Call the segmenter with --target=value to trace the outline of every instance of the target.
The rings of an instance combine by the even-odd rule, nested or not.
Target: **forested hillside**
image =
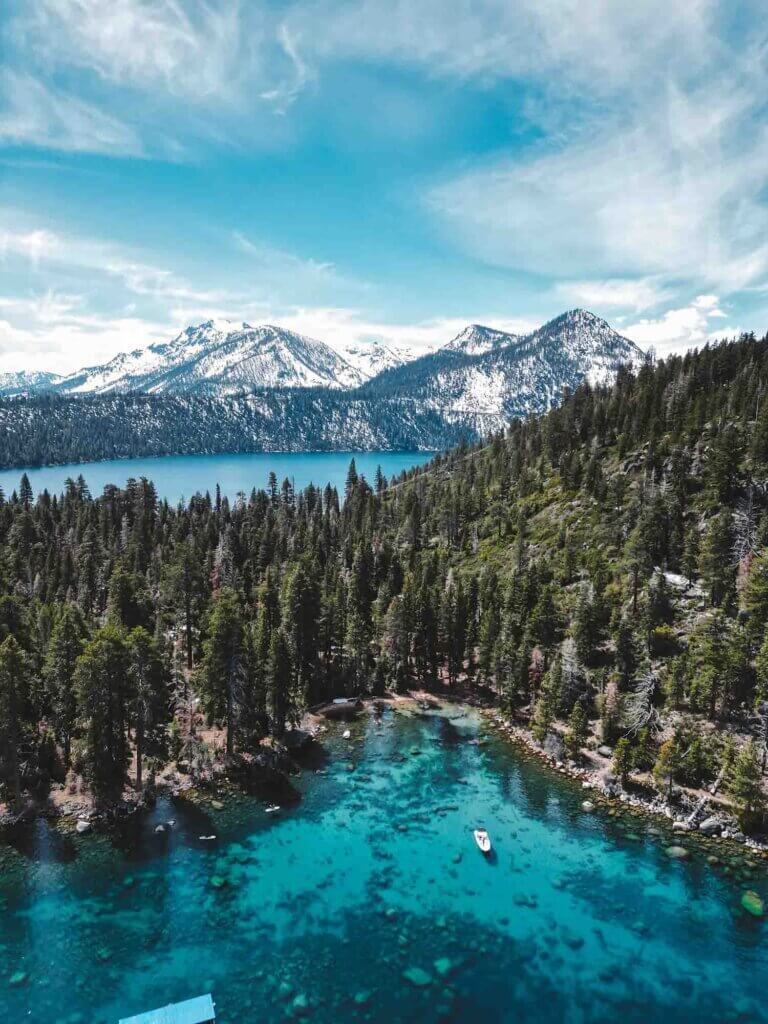
[[[308,706],[333,696],[446,684],[493,693],[506,712],[528,722],[541,744],[556,744],[564,722],[566,751],[577,760],[592,734],[615,747],[615,769],[623,782],[650,770],[660,791],[718,781],[747,829],[761,828],[768,668],[768,403],[768,338],[747,337],[620,374],[613,387],[582,386],[554,412],[522,422],[472,448],[462,446],[397,482],[362,480],[351,467],[345,495],[310,488],[299,495],[276,481],[234,503],[200,495],[178,510],[158,502],[151,484],[142,480],[95,497],[74,481],[62,498],[46,495],[34,503],[27,483],[1,505],[2,591],[0,606],[0,728],[6,796],[44,787],[69,769],[84,774],[101,797],[114,797],[123,787],[132,748],[160,760],[180,750],[179,706],[197,692],[209,717],[226,727],[229,751],[250,750],[267,732],[279,735]]]
[[[125,394],[69,397],[46,395],[29,398],[0,399],[0,465],[8,467],[175,454],[275,451],[390,450],[437,450],[455,445],[462,439],[477,440],[484,428],[483,418],[468,414],[448,422],[440,413],[409,401],[358,397],[330,389],[266,390],[223,400],[198,395],[168,396]]]

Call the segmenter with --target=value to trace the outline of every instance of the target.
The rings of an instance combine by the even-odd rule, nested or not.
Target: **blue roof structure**
[[[120,1020],[119,1024],[208,1024],[215,1020],[215,1008],[211,994],[207,994],[176,1004],[170,1004],[165,1007]]]

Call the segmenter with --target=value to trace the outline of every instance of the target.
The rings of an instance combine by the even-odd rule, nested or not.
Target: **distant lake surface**
[[[61,493],[68,478],[84,477],[93,495],[98,496],[107,484],[123,487],[128,479],[145,477],[154,482],[159,496],[174,504],[197,493],[214,492],[217,482],[223,494],[232,499],[242,490],[248,495],[253,487],[265,489],[270,471],[274,471],[280,484],[286,478],[291,480],[298,491],[312,483],[321,488],[330,483],[342,492],[351,459],[355,459],[357,471],[372,482],[378,465],[387,479],[431,459],[432,453],[420,451],[406,452],[237,453],[233,454],[167,456],[47,466],[27,470],[35,495],[45,489],[52,493]],[[23,469],[0,470],[0,485],[7,496],[18,488]]]

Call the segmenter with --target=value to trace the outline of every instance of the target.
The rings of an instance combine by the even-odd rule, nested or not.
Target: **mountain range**
[[[63,376],[43,372],[0,374],[0,426],[8,436],[0,457],[6,464],[21,465],[24,459],[63,461],[188,450],[188,442],[173,428],[171,420],[182,409],[197,451],[374,448],[440,448],[462,436],[474,440],[518,417],[546,411],[582,382],[609,383],[621,365],[639,366],[645,357],[639,348],[595,314],[579,309],[569,311],[524,336],[473,323],[435,350],[414,358],[412,352],[382,343],[328,344],[279,327],[212,320],[185,329],[175,339],[118,355],[106,363]],[[141,424],[123,424],[117,434],[105,418],[119,415],[120,398],[144,399],[133,411],[141,411]],[[57,441],[52,433],[54,419],[61,426]],[[20,415],[17,399],[25,399],[24,415]],[[227,431],[213,425],[218,418]]]

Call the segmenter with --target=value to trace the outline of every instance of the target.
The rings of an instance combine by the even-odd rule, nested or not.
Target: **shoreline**
[[[704,831],[689,822],[690,812],[675,808],[658,796],[653,800],[629,792],[606,780],[606,775],[613,779],[610,762],[601,770],[558,759],[539,746],[529,731],[503,715],[499,708],[476,694],[453,693],[446,691],[417,690],[361,698],[361,709],[356,718],[376,714],[376,705],[424,712],[449,707],[468,707],[477,712],[490,730],[544,768],[580,785],[584,795],[583,812],[589,814],[603,810],[613,817],[620,813],[657,823],[678,840],[693,839],[705,849],[754,855],[768,862],[768,844],[747,836],[736,838],[723,821],[724,831]],[[250,793],[260,799],[269,799],[229,776],[223,764],[217,765],[209,778],[194,780],[169,764],[160,772],[153,792],[106,808],[98,808],[78,794],[59,802],[48,799],[43,807],[30,804],[12,823],[0,824],[0,841],[4,830],[42,818],[66,832],[75,831],[81,834],[98,830],[94,826],[105,825],[107,831],[121,821],[125,822],[153,809],[157,797],[162,796],[197,803],[199,793],[203,800],[221,798],[222,802],[233,793]],[[307,711],[299,731],[322,750],[322,738],[328,728],[328,722],[315,711]],[[308,769],[292,756],[292,772],[285,772],[285,780]]]
[[[608,808],[614,815],[619,810],[637,817],[659,821],[680,840],[690,837],[701,843],[718,848],[725,847],[734,852],[747,851],[768,861],[768,844],[740,833],[733,836],[724,821],[725,830],[715,832],[703,831],[689,820],[691,812],[675,814],[675,808],[659,797],[652,801],[620,788],[618,794],[608,785],[600,771],[558,759],[544,750],[533,738],[529,731],[512,722],[497,709],[485,709],[484,716],[495,731],[546,767],[560,775],[580,783],[585,795],[585,803],[593,804],[591,808],[583,808],[585,813],[592,813],[600,807]],[[715,816],[704,814],[703,821]],[[605,767],[610,774],[610,762]]]

